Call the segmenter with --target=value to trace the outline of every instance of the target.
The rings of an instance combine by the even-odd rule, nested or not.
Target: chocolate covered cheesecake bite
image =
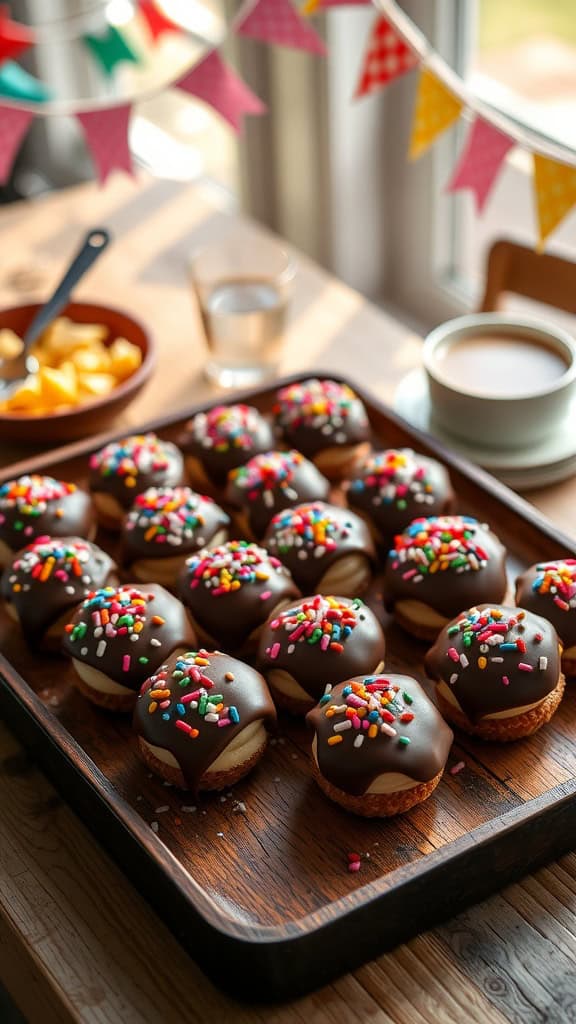
[[[516,581],[516,604],[547,619],[554,626],[563,646],[562,657],[562,670],[566,676],[576,676],[576,559],[567,558],[540,562],[528,568]]]
[[[0,568],[10,564],[15,553],[40,536],[94,538],[96,531],[96,516],[89,496],[74,484],[35,474],[28,474],[0,484]]]
[[[90,457],[90,488],[100,523],[106,528],[116,530],[121,528],[124,517],[137,495],[151,487],[175,487],[183,482],[183,458],[178,448],[170,442],[164,441],[151,433],[143,435],[133,435],[108,444]]]
[[[300,593],[289,571],[274,555],[252,542],[233,540],[217,547],[202,550],[188,559],[178,581],[177,593],[188,611],[196,632],[202,643],[210,647],[218,647],[244,654],[252,653],[257,645],[261,631],[268,618],[299,597]]]
[[[187,487],[150,488],[137,496],[129,513],[125,516],[122,533],[123,561],[130,575],[135,579],[145,582],[156,582],[171,588],[175,586],[177,577],[189,555],[208,545],[218,545],[227,539],[230,520],[226,513],[208,496],[199,495]]]
[[[342,596],[353,597],[363,593],[370,584],[376,559],[376,553],[369,529],[364,521],[351,510],[320,502],[301,504],[278,513],[273,517],[263,540],[264,546],[288,568],[301,590],[306,593],[337,593]]]
[[[208,652],[202,649],[173,655],[142,687],[134,712],[134,726],[139,739],[140,753],[148,767],[165,781],[193,792],[229,788],[254,767],[264,753],[267,742],[267,730],[276,720],[275,708],[263,677],[248,665],[220,652]]]
[[[196,639],[182,604],[160,585],[105,587],[91,592],[74,613],[65,627],[63,649],[72,659],[76,672],[75,685],[91,702],[109,710],[132,711],[140,686],[174,651],[190,649],[196,645]]]
[[[272,517],[277,512],[305,501],[326,500],[329,494],[329,482],[310,461],[297,451],[271,451],[254,457],[244,465],[232,471],[229,475],[226,496],[231,505],[237,507],[236,520],[240,532],[248,538],[258,540],[262,538]]]
[[[55,538],[45,537],[38,538],[17,554],[2,574],[0,589],[7,613],[19,623],[26,642],[30,647],[59,651],[61,646],[62,633],[70,611],[93,590],[106,586],[116,574],[116,566],[108,554],[89,541],[76,537]]]
[[[557,709],[564,691],[564,677],[561,671],[561,647],[554,627],[545,619],[526,610],[499,605],[483,604],[462,613],[444,628],[426,657],[426,668],[430,677],[436,681],[436,693],[439,710],[449,722],[468,733],[485,739],[504,742],[530,735],[548,722]]]
[[[192,485],[203,493],[220,495],[225,488],[229,472],[245,463],[255,455],[264,453],[274,448],[274,435],[270,424],[254,407],[244,404],[218,405],[207,411],[196,414],[187,424],[180,445],[184,453],[186,466]]]
[[[441,779],[453,738],[452,732],[418,682],[407,675],[381,674],[355,677],[327,688],[316,707],[307,714],[307,721],[314,731],[312,754],[315,778],[325,794],[345,809],[365,817],[380,817],[403,813],[429,797]]]
[[[416,637],[433,641],[440,630],[461,608],[488,601],[501,602],[506,594],[507,584],[504,547],[487,526],[468,516],[442,516],[416,519],[398,536],[386,559],[384,588],[386,605],[400,625]]]
[[[312,378],[303,382],[296,382],[278,390],[273,408],[277,431],[289,446],[298,450],[314,462],[325,476],[332,480],[340,480],[351,472],[357,460],[369,452],[370,426],[364,405],[349,385],[331,380]]]
[[[435,460],[416,453],[410,449],[387,449],[369,453],[357,466],[354,477],[348,481],[346,492],[349,506],[366,519],[378,544],[388,548],[392,546],[396,535],[404,530],[415,517],[447,514],[452,510],[454,497],[449,477],[445,467]]]
[[[333,685],[362,672],[371,673],[379,672],[383,666],[385,650],[384,634],[376,617],[360,599],[315,595],[293,604],[266,623],[261,636],[256,663],[266,678],[277,706],[296,714],[306,714],[325,692],[326,685]]]

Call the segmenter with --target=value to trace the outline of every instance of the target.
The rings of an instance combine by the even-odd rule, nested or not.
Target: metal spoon
[[[30,348],[45,329],[57,316],[67,304],[71,291],[108,245],[110,241],[110,233],[101,227],[89,230],[81,247],[52,296],[40,309],[25,332],[23,339],[24,346],[22,352],[15,358],[8,360],[0,360],[0,395],[3,399],[29,375],[37,372],[39,368],[36,358],[29,354]]]

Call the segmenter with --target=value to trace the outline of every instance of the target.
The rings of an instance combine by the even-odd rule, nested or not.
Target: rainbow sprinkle
[[[66,592],[74,596],[77,587],[80,583],[84,588],[91,585],[92,579],[86,569],[86,565],[90,560],[92,553],[90,545],[81,540],[71,542],[45,536],[41,536],[28,546],[12,563],[9,581],[13,592],[30,590],[32,581],[42,583],[57,581],[65,586]],[[18,574],[30,577],[30,583],[22,583]]]
[[[270,556],[266,550],[251,542],[234,540],[212,549],[205,549],[187,559],[186,564],[190,589],[194,589],[202,585],[209,591],[212,597],[219,597],[236,591],[247,585],[264,583],[269,580],[272,572],[288,575],[287,570],[277,558]],[[266,590],[267,597],[271,596],[271,592]]]
[[[191,432],[194,440],[204,448],[220,453],[224,453],[232,450],[251,451],[254,447],[254,438],[258,432],[261,420],[260,414],[253,407],[242,404],[235,405],[218,405],[206,412],[196,414],[191,423]]]
[[[360,749],[366,740],[371,741],[376,739],[395,740],[400,746],[407,747],[411,741],[408,736],[398,735],[416,718],[412,709],[413,697],[408,701],[407,696],[399,687],[384,676],[377,675],[365,677],[361,682],[351,681],[341,690],[341,703],[333,703],[330,692],[325,693],[320,701],[325,717],[331,720],[332,734],[327,740],[328,745],[333,746],[343,742],[345,733],[350,732],[353,737],[352,749]]]
[[[33,525],[26,525],[26,520],[36,520],[46,512],[50,503],[60,501],[77,490],[76,484],[58,481],[51,477],[32,474],[23,476],[15,480],[8,481],[0,486],[0,526],[7,520],[2,510],[6,511],[15,509],[22,518],[14,521],[12,525],[16,531],[22,531],[24,536],[29,536],[34,533]],[[63,510],[56,508],[56,514],[64,515]]]
[[[490,663],[504,666],[505,659],[510,672],[510,659],[518,657],[516,666],[521,672],[547,671],[548,659],[537,652],[534,663],[526,660],[529,654],[524,621],[527,614],[521,610],[516,610],[511,614],[498,608],[482,609],[472,608],[453,624],[447,628],[447,637],[454,643],[456,636],[468,653],[459,653],[453,645],[447,649],[446,654],[454,663],[454,667],[465,669],[471,664],[483,670]],[[536,631],[530,641],[538,646],[543,641],[543,635]],[[449,684],[454,685],[459,679],[458,671],[454,671],[449,678]],[[501,676],[503,685],[509,685],[510,680],[507,674]],[[478,648],[478,657],[474,649]]]
[[[261,497],[265,505],[271,508],[274,504],[274,490],[278,488],[292,501],[298,501],[298,494],[291,485],[294,479],[295,470],[304,462],[304,456],[299,452],[293,450],[288,452],[272,451],[254,456],[246,464],[231,471],[229,475],[229,480],[240,489],[245,492],[249,501],[254,501]]]
[[[532,585],[532,589],[540,595],[549,595],[560,610],[568,612],[576,608],[576,559],[566,559],[564,560],[537,564],[537,575]]]
[[[320,650],[341,653],[349,636],[363,618],[361,610],[364,606],[362,601],[356,598],[347,602],[341,601],[334,597],[325,597],[317,594],[316,596],[282,612],[270,622],[269,627],[272,631],[287,635],[288,644],[287,653],[292,654],[297,643],[307,643],[311,645],[319,645]],[[282,646],[278,640],[265,650],[267,655],[272,661],[278,657]]]
[[[368,420],[362,404],[354,392],[348,385],[329,380],[312,379],[289,385],[278,392],[273,412],[281,426],[293,430],[303,426],[318,429],[328,438],[338,444],[347,444],[349,439],[343,428],[353,412],[355,419],[355,425],[361,430],[368,426]]]
[[[349,536],[352,524],[346,521],[346,510],[334,510],[320,501],[309,504],[303,504],[277,513],[271,521],[267,543],[282,556],[297,548],[299,558],[303,560],[311,556],[318,558],[337,549],[339,540],[344,540]]]
[[[105,478],[113,476],[122,477],[125,487],[132,487],[136,485],[138,475],[166,471],[170,465],[169,452],[173,446],[164,442],[155,435],[151,433],[144,435],[133,435],[116,442],[112,442],[90,457],[90,469]]]
[[[205,539],[195,535],[207,524],[201,509],[204,504],[214,504],[211,498],[200,496],[187,487],[150,488],[136,497],[131,511],[125,520],[125,530],[131,531],[137,528],[143,531],[146,543],[162,544],[177,547],[190,542],[195,542],[203,547]]]
[[[460,574],[464,572],[481,570],[488,564],[489,557],[477,538],[484,528],[473,517],[451,516],[441,516],[415,519],[406,530],[395,538],[395,548],[389,553],[393,570],[402,572],[402,578],[415,584],[421,582],[426,575],[447,570]],[[403,571],[406,563],[413,563],[412,567]]]
[[[142,686],[140,694],[149,698],[148,711],[150,715],[160,712],[163,719],[172,722],[173,726],[193,740],[201,734],[198,727],[207,724],[220,728],[240,724],[240,715],[236,706],[226,702],[224,694],[213,693],[214,682],[206,675],[206,670],[212,667],[209,654],[204,650],[179,655],[172,671],[165,665]],[[195,725],[190,724],[190,717]]]
[[[416,457],[411,449],[389,449],[384,451],[372,453],[366,460],[363,466],[363,476],[351,481],[349,488],[352,495],[368,490],[373,491],[371,502],[374,506],[393,505],[400,510],[406,509],[410,500],[419,504],[434,504],[435,496],[430,476],[424,463]]]
[[[103,657],[109,642],[118,637],[127,637],[133,642],[138,642],[148,619],[148,604],[154,600],[155,595],[132,587],[122,587],[116,588],[109,586],[90,592],[76,613],[73,621],[64,626],[71,643],[82,641],[86,642],[89,637],[97,641],[96,657]],[[161,627],[166,621],[158,615],[152,615],[150,619],[151,625]],[[128,672],[130,667],[130,656],[124,655],[122,661],[122,672]],[[161,646],[161,641],[154,635],[149,641],[152,646],[157,647]]]

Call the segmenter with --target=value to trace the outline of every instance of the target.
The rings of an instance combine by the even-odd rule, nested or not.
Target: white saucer
[[[450,434],[435,422],[431,409],[426,377],[423,369],[417,368],[402,379],[394,395],[394,409],[412,425],[431,434],[463,456],[487,469],[505,483],[516,489],[545,486],[562,480],[576,473],[576,402],[572,407],[564,424],[558,432],[541,443],[526,450],[500,450],[477,447]]]

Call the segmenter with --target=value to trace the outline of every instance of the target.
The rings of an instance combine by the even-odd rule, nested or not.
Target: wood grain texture
[[[443,929],[425,934],[314,995],[280,1008],[250,1009],[221,997],[38,772],[31,768],[7,730],[0,728],[0,762],[17,757],[0,779],[0,976],[32,1023],[50,1021],[210,1021],[359,1021],[359,1006],[365,1019],[403,1024],[459,1024],[464,1020],[497,1024],[514,1019],[511,992],[523,991],[525,966],[544,954],[539,913],[532,903],[525,905],[530,942],[509,946],[506,974],[494,964],[501,940],[493,934],[484,950],[489,966],[476,974],[466,966],[462,951],[445,941]],[[108,224],[118,236],[113,249],[78,290],[79,297],[109,302],[135,312],[153,331],[162,355],[154,382],[119,421],[127,427],[169,408],[177,409],[211,394],[200,375],[204,346],[188,291],[185,262],[189,249],[240,219],[223,210],[222,198],[209,189],[158,182],[136,186],[118,176],[104,191],[91,184],[1,210],[0,302],[5,305],[42,298],[57,281],[61,266],[76,247],[78,235],[96,220]],[[401,376],[419,363],[421,342],[416,334],[302,258],[292,325],[282,369],[287,372],[318,364],[349,372],[352,351],[356,376],[389,401]],[[541,886],[543,904],[553,893],[555,913],[572,933],[576,933],[576,857],[572,855],[505,891],[503,895],[531,893],[530,884]],[[574,536],[575,483],[569,481],[525,495],[562,528]],[[149,955],[140,958],[139,949],[161,950],[170,964],[171,992],[164,987],[160,1010]],[[467,912],[465,922],[469,944],[478,945],[491,900]],[[51,915],[41,945],[36,945],[36,891],[50,897]],[[67,935],[66,956],[77,974],[74,986],[61,968],[59,935]],[[552,996],[546,1020],[561,1023],[568,1018]],[[0,451],[0,463],[5,464],[27,453],[4,444]],[[90,1004],[90,970],[101,972],[97,1004]],[[3,851],[8,834],[15,854],[8,863]],[[551,941],[560,942],[560,929],[550,922]],[[529,980],[524,1008],[531,1012]],[[244,231],[260,230],[242,221]],[[93,884],[87,890],[86,864]],[[95,911],[92,889],[99,893]],[[133,953],[134,936],[142,939]],[[530,1019],[544,1020],[536,1010]],[[176,360],[182,372],[172,373]]]

